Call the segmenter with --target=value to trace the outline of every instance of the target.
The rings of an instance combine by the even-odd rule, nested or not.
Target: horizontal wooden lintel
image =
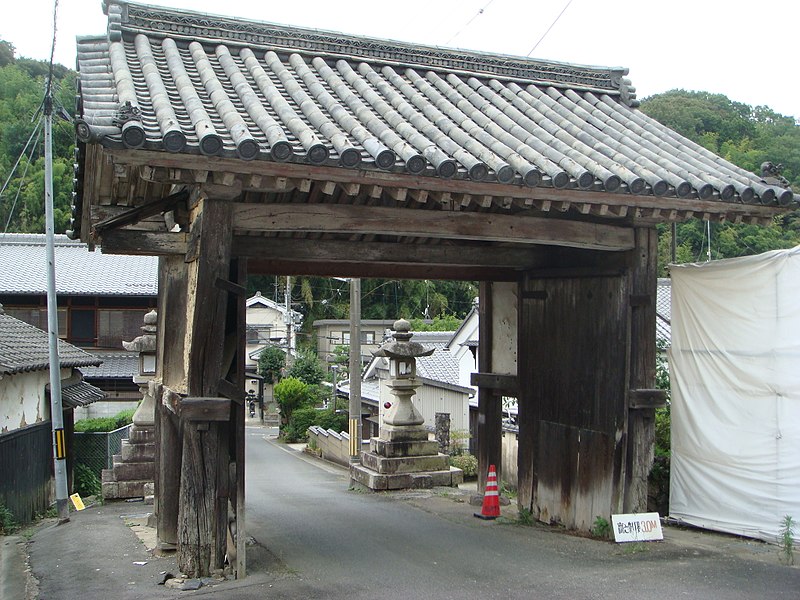
[[[651,409],[660,408],[666,406],[666,391],[659,389],[633,389],[629,391],[629,408],[636,409]]]
[[[471,384],[480,388],[497,390],[512,393],[516,393],[518,386],[518,379],[516,375],[491,373],[471,373]]]

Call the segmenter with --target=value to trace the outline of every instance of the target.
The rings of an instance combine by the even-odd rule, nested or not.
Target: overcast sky
[[[573,0],[531,56],[540,59],[592,65],[626,67],[640,98],[676,88],[722,93],[734,100],[755,106],[766,105],[780,113],[800,118],[800,0],[775,0],[765,3],[739,0]],[[165,0],[150,3],[245,18],[411,42],[524,56],[529,54],[569,0],[404,0],[399,2],[348,0],[231,1],[207,0]],[[49,59],[54,0],[4,0],[0,15],[0,38],[15,44],[18,55],[39,59]],[[104,34],[106,23],[100,0],[59,0],[56,62],[75,68],[75,36]]]

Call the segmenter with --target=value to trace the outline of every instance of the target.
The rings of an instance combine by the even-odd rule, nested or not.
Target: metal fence
[[[29,523],[37,513],[44,513],[47,509],[50,498],[49,490],[53,464],[52,458],[53,440],[50,420],[8,433],[0,434],[0,501],[12,514],[15,521],[23,525]]]
[[[96,433],[80,432],[74,432],[74,448],[73,448],[75,464],[84,464],[100,479],[102,470],[113,468],[113,455],[121,452],[122,440],[129,439],[131,424],[109,432]]]

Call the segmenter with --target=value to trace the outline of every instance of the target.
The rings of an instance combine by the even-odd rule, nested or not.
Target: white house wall
[[[50,419],[50,411],[48,398],[46,394],[46,387],[49,383],[49,371],[45,370],[3,376],[0,380],[0,433],[5,433]],[[69,378],[71,369],[61,369],[61,380]]]

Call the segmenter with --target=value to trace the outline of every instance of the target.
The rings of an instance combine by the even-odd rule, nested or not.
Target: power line
[[[452,36],[445,42],[444,46],[450,45],[451,42],[456,38],[478,17],[483,14],[486,9],[492,4],[494,0],[490,0],[483,7],[479,9],[477,13],[463,26]]]
[[[568,0],[564,7],[555,19],[541,37],[526,55],[528,57],[532,56],[531,55],[545,38],[561,17],[572,2],[572,0]]]
[[[31,135],[37,133],[35,142],[32,144],[30,154],[24,168],[17,191],[13,201],[3,233],[3,235],[7,233],[16,208],[19,196],[23,187],[26,175],[36,149],[41,131],[42,118],[40,118],[34,130]],[[30,139],[29,137],[28,143],[30,143]],[[23,152],[27,149],[27,144],[26,147]],[[16,169],[16,164],[14,168]],[[10,180],[11,175],[9,175]]]

